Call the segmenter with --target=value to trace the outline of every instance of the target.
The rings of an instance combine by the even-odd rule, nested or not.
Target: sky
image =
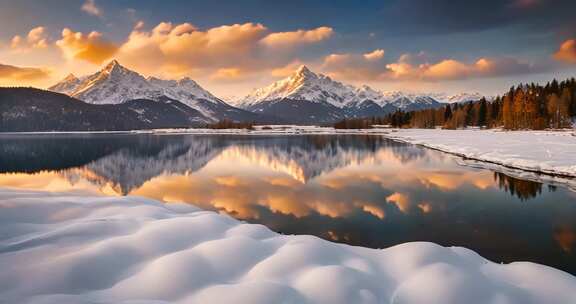
[[[144,75],[171,79],[189,76],[216,95],[224,98],[237,97],[289,75],[303,63],[316,72],[326,74],[339,81],[356,85],[366,84],[381,90],[402,90],[412,92],[478,92],[489,95],[501,94],[514,84],[530,82],[546,82],[554,78],[562,79],[576,76],[576,0],[486,0],[482,1],[430,0],[380,0],[346,1],[338,0],[246,1],[200,0],[185,1],[167,0],[0,0],[0,86],[32,86],[46,88],[72,73],[78,76],[94,73],[113,58],[123,65]]]

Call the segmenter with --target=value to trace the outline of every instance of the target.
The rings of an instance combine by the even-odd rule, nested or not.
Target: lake
[[[369,135],[276,136],[134,134],[84,135],[0,135],[0,186],[36,190],[93,192],[109,195],[138,195],[167,202],[187,202],[206,209],[215,210],[248,222],[263,224],[275,231],[287,234],[310,234],[332,241],[375,248],[383,248],[410,241],[431,241],[442,245],[467,247],[496,262],[529,261],[545,264],[576,274],[576,193],[566,188],[510,176],[504,173],[468,166],[466,161],[453,155]]]

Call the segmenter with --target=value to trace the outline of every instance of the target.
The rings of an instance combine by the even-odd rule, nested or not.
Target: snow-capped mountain
[[[356,117],[379,116],[390,113],[398,109],[407,110],[415,110],[440,106],[440,102],[431,96],[425,95],[405,94],[401,92],[382,92],[366,86],[357,87],[336,81],[325,75],[314,73],[305,66],[301,66],[290,76],[265,87],[256,90],[239,101],[238,106],[255,112],[274,115],[299,123],[312,122],[328,122],[348,117]]]
[[[81,82],[82,81],[73,74],[70,74],[57,84],[49,88],[50,92],[51,91],[57,92],[69,95],[71,94],[77,89]]]
[[[2,118],[0,124],[3,131],[21,132],[50,131],[111,131],[168,128],[185,128],[201,126],[211,122],[198,111],[178,101],[163,96],[155,100],[142,99],[130,100],[120,104],[110,104],[102,105],[86,103],[82,101],[64,94],[31,88],[0,88],[0,111]]]
[[[488,100],[492,100],[494,98],[490,96],[485,96],[477,92],[473,93],[469,93],[449,94],[444,94],[440,93],[436,94],[429,94],[432,96],[437,100],[446,103],[462,103],[471,101],[475,101],[479,100],[484,97]]]
[[[309,70],[306,66],[302,65],[289,77],[274,83],[266,87],[256,90],[244,98],[239,102],[239,106],[247,108],[260,102],[281,99],[304,100],[315,102],[326,102],[337,107],[341,107],[348,101],[355,96],[355,87],[343,84],[333,80],[329,77],[321,74],[316,74]]]
[[[213,95],[188,77],[178,80],[164,80],[152,77],[146,78],[138,73],[124,67],[114,59],[101,70],[91,75],[79,79],[73,75],[69,76],[59,83],[53,86],[49,90],[66,94],[86,102],[94,104],[118,104],[133,100],[159,100],[164,97],[178,101],[200,112],[210,121],[225,119],[240,120],[258,120],[257,115],[231,106]]]

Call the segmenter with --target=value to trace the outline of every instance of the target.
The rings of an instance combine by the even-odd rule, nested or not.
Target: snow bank
[[[480,130],[476,129],[462,130],[402,129],[387,133],[386,137],[443,151],[473,159],[524,170],[543,173],[576,177],[576,137],[573,132],[563,131],[513,131],[508,132],[497,130]]]
[[[3,190],[0,195],[0,301],[7,303],[309,303],[486,304],[576,303],[576,278],[559,270],[532,263],[495,264],[466,249],[457,247],[446,248],[426,242],[408,243],[381,250],[377,250],[332,243],[310,236],[288,236],[277,234],[260,225],[245,224],[226,216],[182,204],[164,204],[147,199],[134,197],[96,197]]]

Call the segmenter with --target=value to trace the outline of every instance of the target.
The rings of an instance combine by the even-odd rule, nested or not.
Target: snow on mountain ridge
[[[240,107],[249,108],[259,103],[267,101],[283,99],[300,100],[304,100],[316,102],[326,102],[339,108],[350,107],[361,104],[366,101],[371,101],[382,107],[388,105],[392,105],[401,109],[405,109],[412,105],[418,104],[423,106],[432,105],[438,102],[459,102],[479,99],[483,96],[477,93],[473,94],[463,93],[458,95],[436,94],[422,94],[408,93],[397,91],[382,91],[374,89],[367,85],[363,85],[358,87],[336,81],[325,75],[315,73],[302,64],[293,74],[286,78],[275,82],[268,86],[255,90],[251,93],[243,98],[239,99],[237,103]]]
[[[50,90],[66,94],[89,103],[96,104],[118,104],[129,100],[142,99],[148,99],[157,100],[163,96],[177,100],[201,112],[206,116],[212,118],[213,112],[205,107],[206,102],[214,104],[226,104],[204,89],[190,78],[183,78],[179,80],[164,80],[153,77],[146,78],[138,73],[128,69],[123,66],[117,61],[113,60],[101,70],[82,79],[68,77],[59,83],[49,89]]]
[[[317,74],[310,71],[305,65],[301,65],[294,74],[282,80],[280,80],[266,87],[258,89],[247,96],[240,100],[239,105],[245,108],[263,101],[287,98],[295,100],[304,100],[316,102],[327,102],[338,107],[342,107],[348,98],[352,97],[355,88],[333,80],[328,76],[321,74]]]
[[[68,95],[74,91],[79,85],[81,81],[81,80],[74,75],[75,74],[70,73],[70,74],[57,84],[47,89],[51,90],[49,91],[54,91],[66,94]]]
[[[326,102],[340,108],[353,107],[367,101],[371,101],[382,107],[390,105],[403,109],[416,104],[424,106],[432,105],[438,102],[443,103],[453,103],[479,100],[484,96],[479,93],[462,93],[453,95],[442,93],[409,93],[398,91],[382,91],[374,89],[367,85],[357,87],[336,81],[325,75],[314,73],[303,64],[289,77],[275,82],[268,86],[255,90],[243,98],[238,99],[235,103],[241,107],[248,108],[262,102],[281,99],[302,100],[317,102]]]

